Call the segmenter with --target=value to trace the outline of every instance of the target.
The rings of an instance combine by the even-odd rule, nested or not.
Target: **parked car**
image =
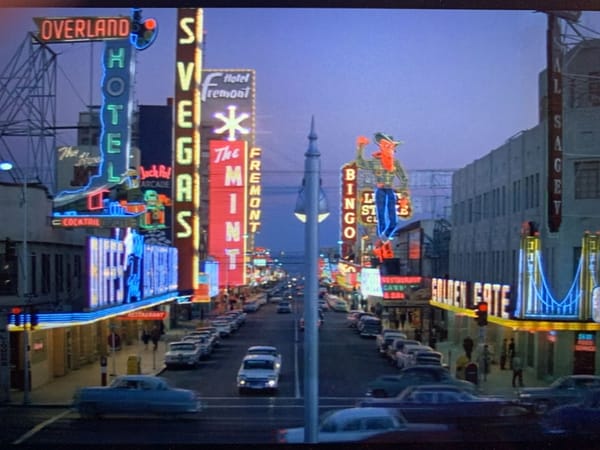
[[[175,342],[168,343],[168,350],[166,351],[164,356],[165,360],[165,366],[169,368],[177,366],[193,367],[197,367],[201,359],[205,355],[204,350],[197,341],[179,341]]]
[[[283,297],[279,295],[274,296],[270,297],[269,302],[270,303],[278,303],[283,300]]]
[[[518,397],[521,402],[534,405],[537,412],[541,414],[556,406],[570,403],[574,403],[582,401],[585,395],[592,389],[600,388],[600,376],[590,375],[570,375],[561,377],[556,380],[548,387],[540,387],[522,388],[519,390]]]
[[[381,333],[382,326],[380,318],[365,316],[359,321],[357,327],[360,337],[370,337],[374,338]]]
[[[392,365],[397,366],[397,354],[402,351],[405,345],[419,345],[421,344],[420,340],[397,338],[388,346],[387,353],[387,357],[389,361]]]
[[[278,390],[279,376],[279,371],[276,367],[277,362],[276,357],[269,355],[246,355],[243,359],[237,374],[237,385],[239,393],[241,394],[248,390],[266,390],[274,392]]]
[[[196,331],[202,332],[206,332],[210,333],[213,337],[214,341],[213,340],[214,346],[215,347],[219,347],[221,342],[220,341],[220,336],[219,332],[216,327],[210,326],[203,326],[196,328],[195,332]]]
[[[318,305],[320,309],[324,312],[328,312],[330,309],[328,304],[326,301],[326,300],[320,298],[318,301]]]
[[[473,388],[473,384],[465,380],[461,380],[454,378],[446,368],[439,366],[413,366],[402,370],[398,374],[382,375],[367,384],[367,389],[366,396],[379,397],[391,397],[397,395],[409,386],[428,384],[451,384],[465,387],[465,389]]]
[[[251,302],[246,302],[243,306],[243,311],[249,313],[256,312],[257,310],[258,312],[259,306],[258,302],[254,301],[249,301]]]
[[[518,425],[527,420],[533,423],[536,419],[532,409],[520,405],[516,400],[505,399],[501,397],[484,396],[477,393],[474,385],[466,386],[443,384],[434,384],[430,385],[414,385],[408,387],[395,397],[389,398],[367,398],[359,402],[357,406],[365,407],[381,407],[392,408],[400,412],[409,422],[443,423],[457,425],[472,426],[473,422],[479,421],[488,425],[500,423]]]
[[[548,435],[591,439],[600,437],[600,429],[597,424],[600,424],[600,389],[592,389],[583,396],[583,400],[579,402],[556,407],[550,410],[542,417],[541,422],[543,432]]]
[[[394,339],[407,339],[407,335],[403,332],[395,329],[383,329],[381,333],[376,336],[376,346],[380,355],[385,355],[388,347],[392,343]]]
[[[421,351],[426,351],[430,352],[434,350],[429,346],[419,343],[415,344],[405,344],[402,349],[396,353],[396,366],[401,369],[415,365],[414,357],[416,352]]]
[[[80,387],[74,394],[73,407],[83,417],[88,417],[92,418],[107,414],[153,414],[177,416],[199,413],[203,408],[203,404],[196,392],[190,390],[171,387],[164,378],[148,375],[126,375],[117,377],[109,386]]]
[[[193,343],[199,347],[200,353],[200,359],[207,357],[212,353],[212,349],[211,345],[207,336],[197,335],[186,335],[181,338],[181,342]]]
[[[338,298],[331,301],[329,301],[330,308],[333,310],[331,311],[348,313],[350,309],[347,302],[344,300]]]
[[[443,357],[442,353],[435,351],[416,351],[413,356],[413,365],[428,365],[443,366]]]
[[[211,321],[211,325],[217,329],[220,337],[228,337],[232,334],[233,330],[232,326],[231,321],[220,319],[216,319]]]
[[[292,313],[292,309],[291,304],[287,301],[280,301],[278,304],[276,309],[277,313]]]
[[[280,354],[276,347],[273,346],[258,345],[252,346],[247,349],[246,355],[269,355],[274,356],[276,361],[275,367],[279,372],[281,369],[282,359]]]
[[[357,310],[353,310],[355,311],[349,311],[347,316],[346,317],[348,326],[352,328],[356,327],[358,322],[360,318],[366,315],[374,317],[376,317],[375,314],[368,312]]]
[[[377,408],[349,408],[331,411],[322,417],[318,427],[317,441],[321,443],[334,442],[351,442],[360,441],[382,433],[398,431],[425,433],[435,431],[446,430],[447,426],[436,424],[409,424],[404,418],[388,408]],[[277,430],[277,443],[304,443],[304,427]]]

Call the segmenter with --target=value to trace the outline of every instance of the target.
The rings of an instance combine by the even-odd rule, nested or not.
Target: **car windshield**
[[[194,351],[196,347],[194,344],[177,343],[174,343],[170,344],[170,350],[173,351]]]
[[[273,361],[269,360],[256,360],[248,360],[244,361],[243,366],[244,370],[270,370],[274,369],[274,365]]]

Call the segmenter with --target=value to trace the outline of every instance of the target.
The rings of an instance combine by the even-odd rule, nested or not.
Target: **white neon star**
[[[214,129],[214,133],[221,134],[228,133],[227,141],[232,141],[236,140],[236,131],[243,135],[244,135],[249,133],[249,129],[241,126],[240,123],[250,117],[250,115],[246,113],[242,113],[236,117],[236,106],[227,106],[228,114],[227,118],[223,113],[215,113],[214,117],[223,121],[225,123],[222,127]]]

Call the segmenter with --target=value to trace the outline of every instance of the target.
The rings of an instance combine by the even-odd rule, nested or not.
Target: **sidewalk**
[[[151,342],[147,347],[140,341],[128,346],[124,346],[120,351],[108,355],[106,371],[107,384],[110,384],[116,375],[127,375],[127,364],[129,356],[140,356],[140,374],[159,375],[164,369],[164,355],[169,343],[178,340],[189,330],[195,328],[196,321],[191,322],[179,322],[178,327],[167,331],[160,340],[157,350],[153,352],[153,346]],[[80,387],[101,385],[102,379],[100,361],[86,365],[63,376],[59,377],[44,385],[33,389],[29,394],[30,406],[52,406],[63,407],[71,405],[74,393]],[[10,405],[23,405],[23,391],[17,390],[11,390],[10,397]]]
[[[490,371],[485,380],[480,376],[480,388],[483,393],[491,395],[499,395],[511,398],[517,396],[518,388],[512,388],[512,370],[509,369],[501,370],[499,364],[491,364]],[[449,364],[451,373],[455,375],[456,369],[456,361],[459,356],[464,354],[464,350],[459,346],[447,341],[436,344],[436,350],[442,353],[445,362]],[[525,368],[523,372],[523,379],[524,387],[539,387],[548,386],[549,383],[536,378],[532,368]]]

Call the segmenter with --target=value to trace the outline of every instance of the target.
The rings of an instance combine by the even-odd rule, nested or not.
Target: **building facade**
[[[549,176],[546,71],[540,75],[540,122],[534,128],[522,131],[507,139],[505,144],[456,172],[453,178],[452,201],[452,235],[450,247],[449,287],[454,293],[445,293],[431,303],[454,312],[449,319],[452,337],[459,343],[466,335],[479,336],[499,350],[504,339],[514,339],[527,365],[542,379],[573,373],[600,373],[600,360],[596,349],[600,324],[594,321],[590,313],[592,289],[598,285],[598,270],[593,262],[597,252],[594,235],[600,230],[600,131],[600,103],[598,95],[600,67],[600,40],[582,41],[565,55],[562,96],[561,220],[559,231],[553,232],[548,224]],[[473,290],[485,284],[502,287],[491,292],[504,292],[505,300],[499,300],[493,319],[485,330],[479,330],[470,313],[474,301],[482,298]],[[458,300],[461,282],[468,283],[464,303]],[[564,312],[572,305],[578,312],[570,316]],[[522,304],[528,301],[538,305],[527,310]],[[439,281],[448,289],[447,281]]]

